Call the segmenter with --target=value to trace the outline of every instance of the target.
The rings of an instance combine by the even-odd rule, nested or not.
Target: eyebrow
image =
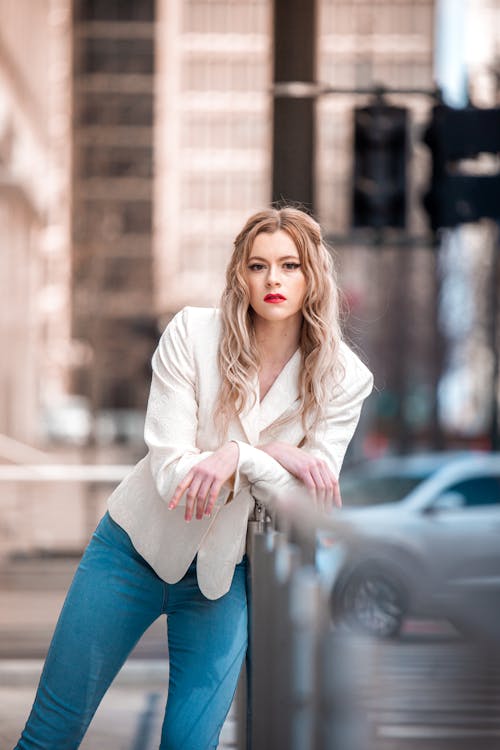
[[[289,259],[294,260],[300,260],[299,256],[297,255],[287,255],[279,258],[278,257],[278,261],[284,261]],[[253,260],[261,260],[259,261],[269,262],[264,258],[260,256],[255,256],[253,255],[248,259],[248,263],[249,262]]]

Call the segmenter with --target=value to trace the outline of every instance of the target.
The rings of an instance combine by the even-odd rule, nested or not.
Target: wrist
[[[239,454],[239,447],[236,441],[229,441],[223,445],[221,449],[229,456],[238,458]]]
[[[235,485],[236,473],[237,468],[239,459],[239,447],[236,441],[230,441],[222,446],[222,450],[224,451],[229,460],[233,465],[233,469],[232,473],[228,478],[225,483],[232,491]]]
[[[235,472],[237,468],[240,455],[240,450],[238,444],[233,440],[228,441],[230,442],[225,443],[220,450],[223,456],[225,461],[229,463],[233,468]]]
[[[258,448],[272,457],[276,459],[279,451],[279,445],[280,445],[277,441],[273,441],[262,445],[259,445]]]

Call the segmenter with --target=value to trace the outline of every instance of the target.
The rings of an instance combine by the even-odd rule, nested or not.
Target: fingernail
[[[174,508],[174,504],[172,503],[171,502],[168,506],[168,509],[171,510]]]

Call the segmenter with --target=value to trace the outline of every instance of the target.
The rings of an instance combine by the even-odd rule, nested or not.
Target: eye
[[[253,263],[248,266],[249,270],[254,271],[259,271],[263,269],[264,267],[264,265],[260,263]]]
[[[287,262],[285,263],[284,264],[284,268],[287,270],[291,271],[299,269],[301,264],[298,262]]]

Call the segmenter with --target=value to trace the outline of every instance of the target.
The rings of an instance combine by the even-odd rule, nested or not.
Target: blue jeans
[[[30,716],[15,750],[73,750],[79,747],[88,726],[106,690],[145,630],[164,612],[168,617],[168,638],[170,665],[168,696],[159,750],[206,750],[217,747],[220,730],[230,707],[247,646],[246,558],[237,566],[229,593],[216,600],[207,600],[198,588],[194,561],[181,581],[175,584],[166,584],[135,550],[126,532],[106,514],[97,528],[76,572],[58,621]]]

